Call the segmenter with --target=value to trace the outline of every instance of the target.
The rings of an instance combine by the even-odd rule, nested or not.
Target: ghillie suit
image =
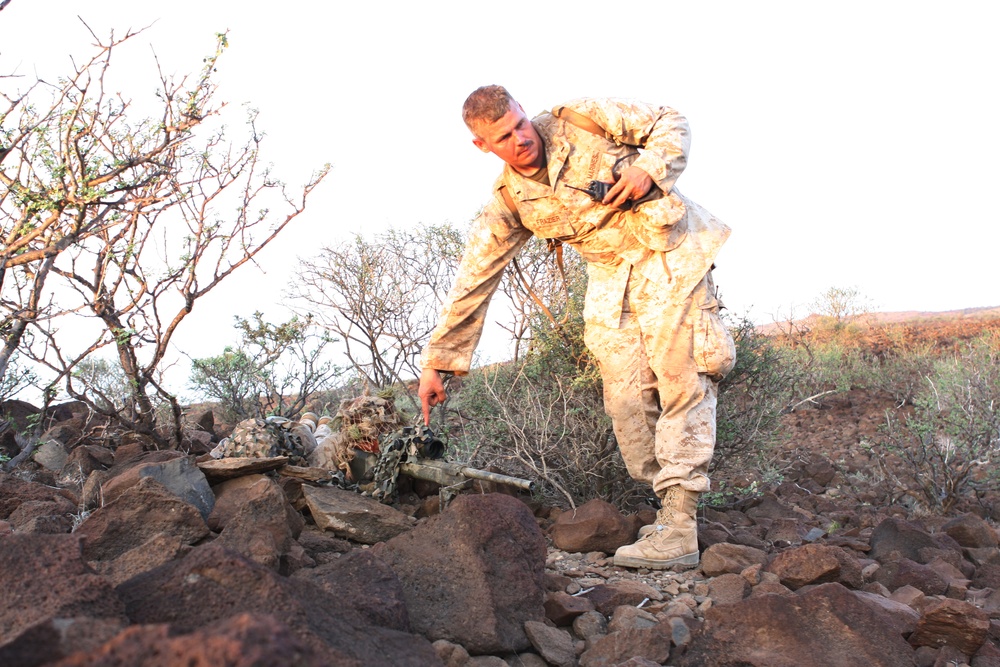
[[[426,425],[415,427],[406,427],[386,437],[379,459],[372,471],[373,480],[368,492],[373,497],[383,502],[391,502],[396,497],[399,468],[402,463],[419,459],[440,459],[444,456],[445,445]]]
[[[392,399],[367,395],[343,401],[333,419],[318,426],[316,430],[317,446],[308,459],[309,465],[334,470],[340,470],[351,480],[349,464],[354,457],[355,449],[378,454],[380,450],[380,441],[388,434],[395,432],[407,422],[396,409]]]

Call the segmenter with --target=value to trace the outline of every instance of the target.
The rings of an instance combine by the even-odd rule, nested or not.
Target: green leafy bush
[[[226,417],[235,420],[277,414],[291,417],[301,411],[314,394],[327,390],[340,371],[324,355],[325,347],[334,340],[325,333],[314,333],[311,320],[294,317],[281,325],[266,322],[261,312],[255,312],[251,319],[236,317],[236,328],[243,333],[239,348],[226,347],[222,354],[200,359],[193,359],[189,385],[205,398],[218,401]]]
[[[936,360],[925,378],[925,385],[916,393],[912,414],[901,418],[890,413],[879,437],[871,449],[883,472],[894,488],[899,499],[907,495],[928,507],[947,512],[963,499],[1000,491],[1000,474],[996,471],[1000,458],[1000,333],[990,332],[972,341],[958,353]]]

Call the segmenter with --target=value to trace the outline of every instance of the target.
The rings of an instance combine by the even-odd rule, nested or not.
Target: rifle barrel
[[[406,461],[400,465],[400,472],[416,478],[437,482],[446,485],[454,484],[464,479],[478,479],[513,486],[530,492],[534,491],[535,485],[532,481],[464,466],[459,464],[436,460]]]
[[[466,467],[462,467],[462,474],[467,477],[509,485],[517,487],[529,492],[533,492],[535,487],[534,482],[529,480],[492,472]]]

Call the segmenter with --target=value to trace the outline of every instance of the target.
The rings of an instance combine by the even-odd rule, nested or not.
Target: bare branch
[[[136,118],[127,99],[107,93],[104,80],[119,47],[139,32],[129,30],[124,37],[94,38],[96,53],[50,91],[36,82],[25,96],[3,94],[10,111],[0,118],[0,181],[7,185],[0,197],[0,279],[4,351],[19,348],[30,325],[38,335],[29,355],[52,372],[71,397],[164,445],[180,443],[180,408],[160,379],[160,370],[175,332],[201,298],[254,257],[305,210],[308,197],[327,174],[328,166],[314,175],[295,199],[260,166],[261,135],[251,120],[244,143],[228,143],[222,129],[201,138],[195,130],[225,106],[215,101],[217,62],[228,41],[224,33],[197,76],[174,79],[159,69],[159,98],[162,108],[153,118]],[[112,345],[127,383],[128,402],[115,404],[101,388],[73,371],[94,351]],[[51,320],[58,313],[85,314],[101,328],[88,339],[69,340]],[[47,274],[57,279],[60,305],[44,314],[39,307]],[[157,428],[156,406],[166,406],[169,437]],[[29,308],[13,307],[30,294]],[[40,103],[43,92],[51,93],[47,103]]]
[[[373,387],[380,388],[397,384],[405,388],[411,402],[416,402],[403,379],[419,375],[416,356],[433,327],[443,298],[455,271],[462,244],[460,234],[450,226],[419,226],[409,230],[392,230],[369,240],[356,234],[350,242],[323,249],[318,257],[303,261],[290,296],[300,304],[299,311],[313,313],[319,322],[339,338],[344,352],[357,372]]]

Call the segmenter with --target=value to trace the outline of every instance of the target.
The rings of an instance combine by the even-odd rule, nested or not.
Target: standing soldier
[[[644,528],[637,543],[619,548],[614,557],[615,565],[658,569],[699,563],[696,512],[698,495],[710,488],[707,471],[714,449],[718,382],[735,364],[735,344],[721,320],[711,272],[716,255],[731,231],[726,225],[677,191],[675,184],[686,164],[690,136],[685,118],[670,108],[616,99],[576,99],[531,119],[502,86],[485,86],[474,91],[464,103],[463,118],[480,150],[498,155],[506,165],[493,187],[493,197],[473,224],[454,285],[447,298],[439,322],[423,352],[419,393],[426,423],[430,407],[446,399],[440,372],[467,373],[484,325],[488,304],[508,263],[532,234],[572,245],[588,263],[588,287],[584,305],[585,342],[599,364],[604,384],[604,402],[631,477],[651,485],[661,504],[655,524]]]

